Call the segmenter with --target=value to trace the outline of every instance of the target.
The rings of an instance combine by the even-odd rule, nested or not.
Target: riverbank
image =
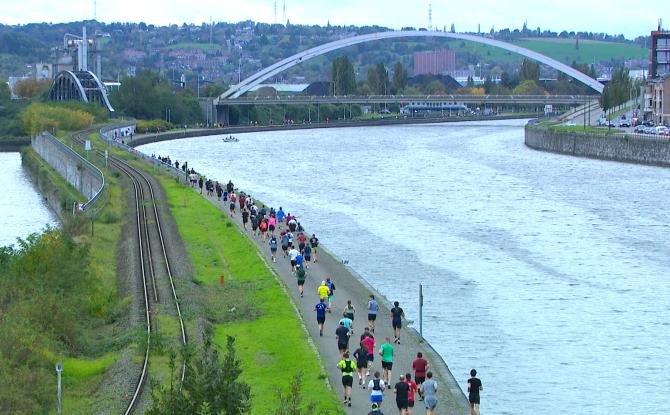
[[[154,134],[135,134],[132,139],[126,137],[122,140],[128,145],[134,147],[155,142],[186,138],[215,135],[231,135],[252,132],[317,129],[328,128],[347,128],[377,126],[446,123],[473,121],[484,121],[532,118],[528,113],[513,115],[469,117],[425,118],[384,118],[361,121],[341,121],[300,124],[274,125],[233,126],[211,129],[189,129],[175,130]]]
[[[23,139],[0,139],[0,152],[15,152],[20,151],[24,147],[29,146],[31,142],[29,138]]]
[[[618,134],[600,134],[560,131],[530,121],[525,128],[525,145],[536,150],[589,158],[666,167],[670,167],[670,139],[657,137],[640,137]]]

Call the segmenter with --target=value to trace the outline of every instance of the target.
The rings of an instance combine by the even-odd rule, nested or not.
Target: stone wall
[[[89,201],[104,188],[104,179],[100,171],[77,153],[59,141],[48,133],[40,133],[32,139],[31,145],[35,152],[43,159],[82,195]]]
[[[525,143],[528,147],[538,150],[598,159],[663,166],[670,166],[670,141],[666,138],[647,138],[630,136],[589,134],[560,132],[551,131],[547,128],[540,127],[529,123],[525,129]]]

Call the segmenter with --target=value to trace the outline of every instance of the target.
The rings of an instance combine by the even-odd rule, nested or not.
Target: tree
[[[526,58],[524,58],[521,65],[519,73],[519,77],[521,82],[528,80],[538,81],[540,76],[540,71],[539,64],[532,61]]]
[[[153,405],[146,413],[150,415],[170,415],[180,413],[240,415],[246,413],[250,408],[250,386],[238,379],[242,372],[240,360],[236,356],[233,337],[227,336],[226,353],[220,362],[218,352],[212,343],[213,331],[210,325],[205,330],[203,344],[201,352],[195,362],[193,354],[188,348],[182,350],[182,356],[186,365],[186,375],[181,388],[175,383],[175,353],[171,353],[170,360],[170,365],[172,373],[169,387],[164,387],[154,384],[152,388]]]
[[[388,94],[389,84],[389,79],[388,72],[384,64],[380,62],[376,66],[377,77],[379,81],[378,85],[378,89],[377,94],[384,95]]]
[[[495,85],[492,81],[490,75],[487,74],[484,81],[483,86],[486,93],[488,94],[492,93],[493,89]]]
[[[335,59],[332,64],[331,76],[331,80],[333,87],[333,91],[334,95],[347,95],[356,91],[356,85],[355,72],[353,66],[345,55]]]
[[[23,98],[32,98],[37,96],[43,93],[49,89],[51,84],[50,80],[45,80],[39,81],[33,78],[30,78],[17,82],[14,89],[16,95]]]
[[[393,87],[392,89],[397,92],[402,90],[406,87],[407,83],[407,72],[400,61],[398,61],[394,64],[393,75],[393,79],[392,83]]]
[[[524,80],[512,91],[513,95],[544,95],[545,93],[544,89],[540,86],[533,80]]]
[[[287,391],[278,388],[276,392],[277,403],[277,407],[272,415],[310,415],[315,414],[317,403],[314,401],[304,404],[303,402],[302,383],[303,372],[298,372],[292,379]]]

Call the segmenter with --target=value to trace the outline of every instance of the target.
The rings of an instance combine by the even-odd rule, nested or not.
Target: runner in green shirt
[[[356,363],[350,359],[350,356],[348,352],[344,352],[343,359],[338,362],[337,366],[342,372],[342,382],[344,393],[344,399],[343,403],[351,408],[351,400],[353,380],[353,376],[354,372],[357,368]]]
[[[394,350],[389,337],[385,337],[385,343],[381,345],[378,353],[382,359],[382,367],[384,371],[384,377],[387,384],[391,384],[390,383],[392,372],[393,360]]]

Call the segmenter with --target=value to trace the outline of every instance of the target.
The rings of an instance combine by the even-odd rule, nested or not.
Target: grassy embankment
[[[123,207],[118,179],[114,175],[106,174],[106,193],[104,209],[98,214],[94,235],[90,235],[90,223],[88,219],[66,220],[61,228],[72,237],[77,248],[83,248],[77,260],[83,268],[78,270],[76,274],[87,281],[86,288],[67,286],[58,295],[60,305],[54,304],[59,313],[77,315],[76,319],[67,322],[63,329],[72,331],[72,339],[63,340],[63,335],[57,331],[36,333],[40,341],[36,341],[30,349],[29,363],[45,373],[44,378],[35,378],[32,383],[21,385],[31,390],[16,390],[16,395],[35,396],[31,411],[56,413],[53,391],[55,377],[54,364],[59,361],[63,363],[63,409],[69,414],[91,414],[99,404],[118,397],[101,396],[100,386],[105,370],[119,358],[121,349],[133,340],[130,332],[117,325],[117,320],[122,316],[127,299],[118,299],[116,271],[116,249],[121,229],[120,219]],[[24,162],[42,184],[43,188],[55,189],[61,207],[68,211],[73,201],[84,198],[29,148],[23,154]],[[25,325],[27,331],[41,325],[39,317],[32,317],[33,322]],[[43,290],[48,281],[40,279],[35,291]],[[55,269],[51,271],[60,279],[60,273],[71,271]],[[48,304],[48,295],[42,293],[40,302]],[[25,300],[31,301],[32,295],[28,290]],[[67,310],[76,304],[78,308]],[[29,250],[26,256],[32,255]]]
[[[198,195],[193,190],[178,183],[172,177],[156,174],[166,193],[170,209],[176,221],[195,270],[194,281],[204,289],[204,307],[208,319],[214,323],[216,328],[215,342],[221,347],[225,345],[227,335],[235,336],[238,355],[242,359],[243,379],[250,383],[253,395],[252,414],[267,415],[276,405],[274,396],[276,388],[288,386],[290,378],[301,370],[303,374],[303,390],[308,400],[317,400],[321,411],[340,413],[341,409],[334,393],[327,385],[327,378],[318,355],[307,340],[308,336],[281,283],[260,256],[256,247],[229,220],[226,214]],[[220,286],[219,275],[225,275],[225,286]]]

